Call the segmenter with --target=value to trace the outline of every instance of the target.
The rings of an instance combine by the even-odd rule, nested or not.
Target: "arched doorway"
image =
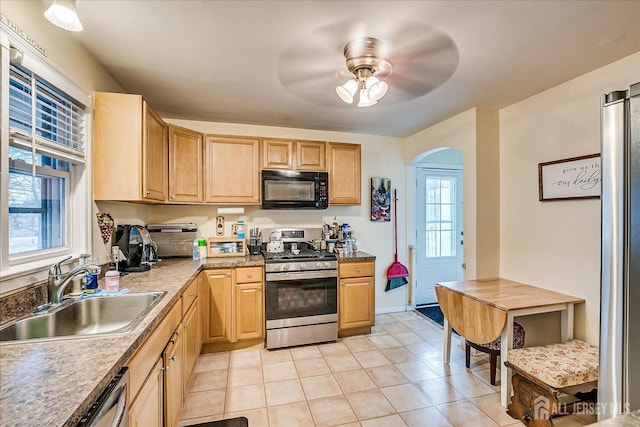
[[[463,280],[463,207],[462,152],[455,149],[446,148],[430,151],[416,165],[416,244],[415,305],[422,306],[437,303],[434,287],[439,281]]]

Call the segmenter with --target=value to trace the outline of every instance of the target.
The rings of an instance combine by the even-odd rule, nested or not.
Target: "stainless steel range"
[[[275,242],[279,240],[282,244],[265,244],[263,251],[265,262],[266,348],[271,349],[290,346],[337,340],[338,330],[337,323],[338,319],[337,308],[338,265],[335,255],[326,251],[314,249],[310,241],[320,238],[321,229],[288,229],[265,230],[265,235]]]

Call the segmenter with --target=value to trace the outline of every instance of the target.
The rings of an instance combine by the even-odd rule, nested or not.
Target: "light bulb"
[[[342,101],[349,104],[353,103],[355,93],[357,93],[358,83],[355,79],[351,79],[342,85],[337,87],[336,88],[336,92]]]
[[[365,87],[360,90],[360,96],[359,103],[356,105],[359,107],[366,107],[374,105],[378,102],[375,100],[370,99],[368,95],[368,91]]]
[[[368,97],[371,99],[376,101],[382,98],[386,93],[388,89],[388,84],[384,81],[379,80],[376,76],[372,76],[367,78],[366,85],[368,92]]]
[[[83,27],[78,17],[74,1],[66,0],[54,0],[48,9],[44,13],[45,17],[52,23],[57,26],[66,30],[75,32],[83,30]]]

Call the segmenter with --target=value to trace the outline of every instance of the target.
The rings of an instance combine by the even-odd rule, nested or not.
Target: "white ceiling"
[[[472,107],[501,108],[640,50],[640,1],[205,1],[77,0],[77,8],[85,30],[75,35],[128,93],[141,93],[163,117],[326,130],[405,137]],[[388,59],[394,63],[394,74],[389,78],[390,92],[376,105],[365,109],[343,103],[335,94],[335,87],[347,80],[335,74],[345,67],[342,49],[347,42],[361,36],[377,37],[388,47]]]

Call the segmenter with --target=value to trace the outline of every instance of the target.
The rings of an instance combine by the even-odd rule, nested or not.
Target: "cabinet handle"
[[[171,195],[171,199],[175,199],[175,195]]]
[[[250,273],[248,273],[247,276],[248,278],[252,278],[252,274]]]
[[[175,361],[176,359],[176,355],[174,355],[169,358],[171,361]]]
[[[184,325],[184,328],[188,328],[189,326],[188,322],[187,324],[186,322]]]
[[[149,191],[148,189],[146,192],[146,195],[150,195],[151,193],[150,189]]]
[[[356,268],[356,272],[360,273],[358,272],[360,272],[360,268]]]
[[[195,293],[191,293],[189,294],[191,297],[195,297],[197,295]]]
[[[231,277],[231,273],[229,272],[227,272],[226,275],[227,277]]]

